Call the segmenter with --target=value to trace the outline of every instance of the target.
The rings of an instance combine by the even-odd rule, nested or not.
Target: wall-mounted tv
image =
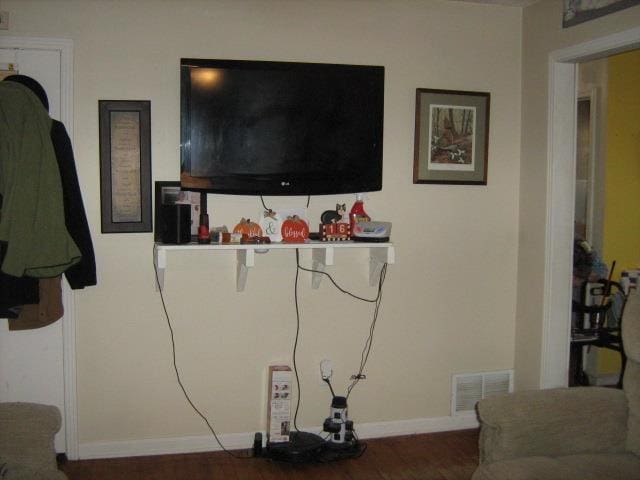
[[[182,58],[181,63],[181,185],[183,189],[239,195],[310,195],[367,192],[382,190],[384,91],[384,67],[355,65]]]

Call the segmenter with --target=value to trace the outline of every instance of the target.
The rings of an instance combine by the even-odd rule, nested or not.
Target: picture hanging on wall
[[[563,0],[563,28],[569,27],[624,9],[640,4],[640,0]]]
[[[417,88],[416,93],[416,109],[413,183],[487,185],[489,124],[490,94],[486,92],[473,92]]]
[[[151,197],[151,151],[150,128],[150,101],[108,100],[99,100],[100,179],[101,205],[101,233],[151,232],[152,228]]]

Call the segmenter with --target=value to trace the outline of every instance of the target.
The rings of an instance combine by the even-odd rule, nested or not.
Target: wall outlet
[[[9,12],[7,11],[0,11],[0,30],[8,30],[9,28]]]

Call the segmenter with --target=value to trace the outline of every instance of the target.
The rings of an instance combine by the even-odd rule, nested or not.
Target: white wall
[[[561,26],[562,0],[543,0],[526,7],[523,12],[522,91],[522,142],[520,192],[520,213],[518,277],[518,294],[515,348],[516,388],[538,388],[541,383],[541,364],[544,347],[542,337],[544,271],[545,259],[547,175],[547,150],[549,62],[549,53],[577,45],[640,25],[640,7],[633,7],[566,29]]]
[[[153,179],[177,180],[179,152],[179,60],[182,56],[374,64],[386,66],[386,82],[383,191],[369,195],[365,208],[374,218],[392,220],[397,263],[389,268],[381,312],[366,380],[355,389],[350,400],[350,414],[357,423],[449,416],[450,376],[455,373],[513,368],[517,277],[520,129],[521,9],[443,1],[385,0],[296,0],[190,1],[4,0],[1,7],[11,13],[8,34],[71,38],[75,45],[75,149],[83,193],[96,249],[99,285],[76,293],[78,353],[79,439],[84,443],[205,435],[207,430],[184,402],[173,375],[168,330],[154,282],[151,234],[100,234],[98,99],[151,99]],[[258,257],[244,293],[235,293],[235,257],[228,253],[170,253],[164,296],[175,329],[179,368],[194,400],[221,433],[249,432],[264,428],[265,370],[270,361],[289,362],[295,330],[293,299],[294,253],[274,252]],[[488,186],[412,185],[415,98],[416,87],[492,92]],[[298,356],[304,395],[298,425],[321,425],[330,397],[318,378],[319,359],[332,358],[336,391],[343,392],[357,367],[373,309],[341,296],[327,283],[312,291],[308,274],[301,275],[302,332]],[[339,253],[331,271],[346,288],[370,297],[376,293],[367,283],[368,262],[365,251],[351,256]],[[233,225],[243,216],[255,217],[260,209],[256,197],[209,196],[212,225]],[[352,195],[312,198],[310,216],[315,219],[338,201],[352,203]],[[267,199],[271,205],[301,205],[305,198]]]

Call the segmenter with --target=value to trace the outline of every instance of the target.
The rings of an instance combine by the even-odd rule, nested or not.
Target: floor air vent
[[[474,411],[476,403],[481,399],[489,397],[493,395],[512,392],[513,388],[513,370],[506,370],[504,371],[488,372],[468,374],[461,374],[453,375],[452,388],[452,415],[458,415],[468,413]]]

